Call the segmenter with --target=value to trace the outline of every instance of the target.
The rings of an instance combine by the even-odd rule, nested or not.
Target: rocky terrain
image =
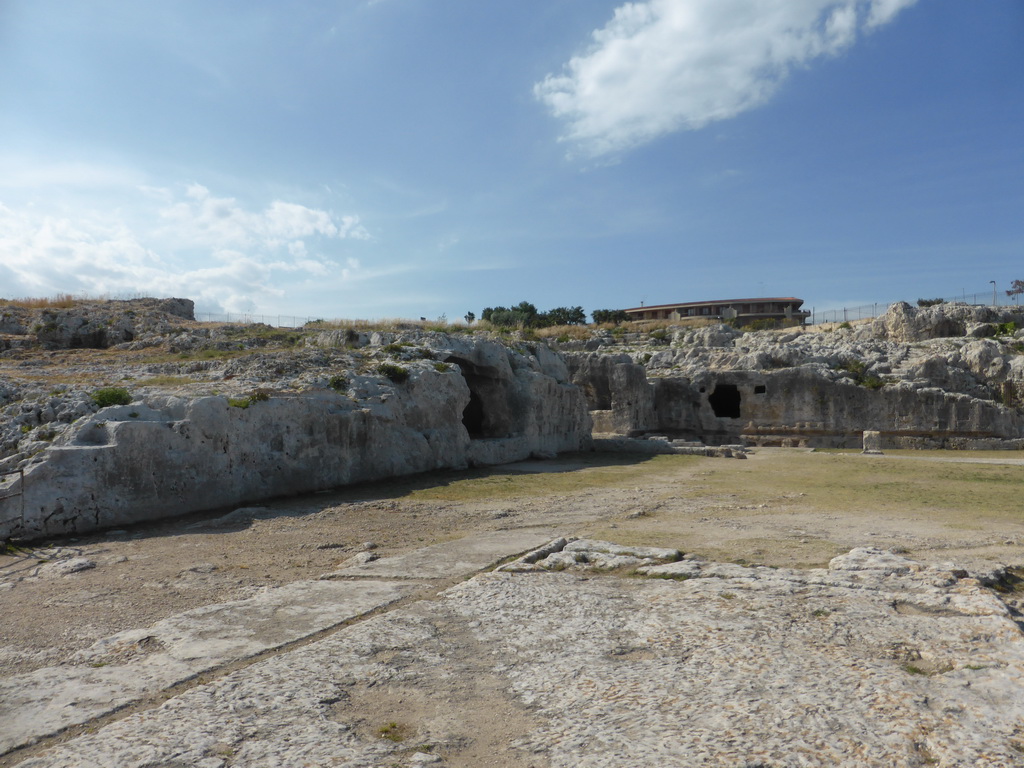
[[[404,328],[372,333],[315,328],[294,332],[262,327],[205,326],[188,321],[192,303],[172,299],[170,304],[84,305],[61,312],[11,315],[2,367],[0,469],[8,478],[0,491],[0,538],[31,537],[78,531],[424,471],[501,463],[590,447],[590,419],[580,391],[570,383],[564,361],[543,344]]]
[[[664,328],[648,334],[604,333],[594,339],[562,342],[574,380],[586,392],[597,432],[666,435],[700,441],[815,447],[858,447],[865,429],[882,432],[883,447],[1024,448],[1024,314],[1013,309],[946,304],[918,310],[900,302],[875,321],[859,324],[748,333],[722,324],[698,328]]]
[[[1019,446],[1017,319],[957,305],[922,313],[899,304],[877,322],[848,328],[742,333],[727,327],[592,330],[576,341],[422,329],[271,328],[197,324],[186,301],[81,307],[40,323],[41,310],[10,311],[0,352],[5,473],[0,512],[18,542],[0,554],[0,664],[0,766],[248,767],[309,765],[543,768],[558,766],[1022,766],[1024,759],[1021,593],[1024,530],[1012,492],[1022,481],[1020,453],[866,456],[761,448],[744,461],[568,452],[591,448],[591,430],[648,439],[600,444],[680,453],[699,443],[856,444],[868,427],[879,427],[887,444]],[[845,478],[842,492],[810,485],[810,476]],[[943,499],[925,493],[939,474],[949,479]],[[127,403],[104,404],[110,388],[126,390]],[[476,465],[471,473],[406,473]],[[768,480],[785,474],[803,482],[782,488]],[[533,456],[498,472],[486,466]],[[192,516],[137,523],[192,510]],[[260,505],[233,505],[263,495]]]
[[[555,537],[540,529],[479,535],[346,567],[315,580],[295,582],[245,598],[168,616],[157,622],[104,638],[62,663],[0,681],[0,764],[28,768],[315,766],[501,766],[507,768],[685,765],[894,767],[943,766],[1003,767],[1024,765],[1019,689],[1024,682],[1024,646],[1015,610],[976,577],[950,563],[927,565],[874,548],[857,548],[830,561],[827,568],[792,570],[711,562],[673,549],[618,545],[601,540]],[[471,575],[517,550],[528,553],[485,573]],[[983,576],[995,586],[1008,574],[997,570]]]
[[[454,326],[430,331],[414,323],[376,330],[315,325],[301,329],[195,323],[190,300],[138,300],[83,303],[61,309],[32,309],[3,304],[0,323],[0,538],[45,536],[230,505],[409,473],[501,463],[591,447],[591,434],[650,437],[643,445],[603,444],[607,448],[685,451],[705,445],[839,447],[860,446],[864,431],[878,431],[882,447],[1020,448],[1024,446],[1024,315],[1011,309],[949,304],[920,309],[897,303],[873,323],[752,332],[723,325],[657,328],[640,334],[625,326],[540,340],[533,332],[493,333]]]

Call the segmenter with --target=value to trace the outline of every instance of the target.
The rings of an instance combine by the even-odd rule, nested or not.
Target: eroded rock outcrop
[[[162,335],[171,331],[180,320],[194,321],[194,302],[188,299],[172,298],[165,299],[142,298],[138,299],[86,302],[74,302],[71,306],[35,309],[9,304],[0,306],[0,350],[29,346],[38,344],[47,349],[82,348],[105,349],[118,344],[130,342],[143,335]]]
[[[1024,317],[1010,309],[945,305],[918,310],[900,303],[872,323],[825,332],[816,329],[746,332],[720,324],[696,329],[676,329],[666,347],[664,330],[647,343],[633,338],[617,344],[607,335],[597,347],[566,352],[573,379],[586,392],[598,426],[622,434],[657,433],[714,443],[745,442],[757,445],[857,447],[864,429],[882,433],[884,443],[889,446],[1008,448],[1024,447],[1024,331]]]
[[[572,384],[562,359],[543,345],[504,344],[492,339],[413,331],[372,335],[353,346],[350,338],[307,336],[308,346],[295,351],[256,353],[207,361],[192,371],[190,362],[121,366],[131,383],[131,403],[99,408],[80,389],[68,389],[28,414],[17,433],[34,436],[42,429],[31,425],[37,411],[77,414],[43,439],[23,440],[8,452],[5,481],[0,490],[0,538],[45,536],[81,531],[437,469],[496,464],[590,447],[591,422],[582,393]],[[11,387],[12,408],[22,408],[16,385]]]

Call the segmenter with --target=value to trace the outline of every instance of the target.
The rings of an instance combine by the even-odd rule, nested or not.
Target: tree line
[[[496,326],[512,328],[540,328],[569,325],[587,325],[587,315],[582,306],[557,307],[541,313],[532,302],[524,301],[512,307],[499,306],[483,308],[481,315],[481,319]],[[630,319],[623,310],[598,309],[591,313],[594,323],[620,323]],[[471,323],[477,318],[474,312],[468,312],[465,317],[466,323]]]

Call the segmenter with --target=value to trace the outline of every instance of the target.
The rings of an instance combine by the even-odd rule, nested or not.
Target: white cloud
[[[41,210],[38,204],[11,207],[0,202],[0,281],[6,297],[51,295],[63,293],[94,295],[175,295],[193,298],[202,310],[248,312],[286,293],[289,287],[311,280],[340,284],[359,275],[359,261],[340,252],[340,241],[370,239],[356,215],[337,217],[326,211],[280,200],[254,211],[235,199],[217,197],[196,183],[181,192],[147,186],[131,205],[131,225],[119,217],[120,209],[98,213],[82,209],[76,214]]]
[[[35,190],[58,186],[62,188],[82,188],[92,190],[109,187],[121,187],[142,184],[142,175],[130,168],[79,161],[43,161],[8,155],[0,156],[0,189]]]
[[[793,67],[805,65],[817,57],[836,55],[854,43],[858,33],[884,25],[917,0],[648,0],[621,5],[604,28],[593,31],[591,47],[568,62],[561,75],[550,75],[534,86],[534,93],[555,115],[569,123],[564,139],[576,142],[595,156],[625,149],[678,130],[698,129],[714,121],[726,119],[766,102],[776,91]]]

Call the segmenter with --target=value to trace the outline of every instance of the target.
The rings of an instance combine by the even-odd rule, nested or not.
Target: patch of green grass
[[[695,578],[694,574],[682,573],[667,573],[663,572],[651,573],[644,573],[634,572],[634,575],[641,577],[655,579],[679,581],[685,581]]]
[[[455,473],[438,473],[430,476],[430,481],[410,486],[402,495],[411,499],[427,501],[453,501],[504,500],[552,495],[557,496],[570,496],[602,487],[635,486],[642,483],[644,477],[653,477],[677,467],[684,467],[703,461],[715,461],[704,457],[670,455],[649,457],[619,456],[612,454],[579,454],[573,456],[574,468],[567,471],[524,472],[511,465],[505,468],[474,469]]]
[[[411,342],[402,342],[398,343],[391,343],[381,347],[382,352],[389,355],[398,355],[405,351],[410,347],[416,346]]]
[[[389,363],[381,363],[376,368],[376,372],[380,375],[384,376],[393,382],[398,384],[403,383],[409,379],[409,370],[401,366]]]
[[[228,398],[228,406],[245,409],[254,403],[266,401],[270,399],[270,394],[267,390],[258,389],[243,397],[237,398]]]
[[[195,383],[195,380],[186,376],[164,375],[159,375],[146,378],[139,383],[144,386],[171,387],[187,385]]]
[[[982,521],[1009,515],[1015,521],[1024,520],[1020,503],[1020,489],[1024,483],[1024,465],[957,463],[954,459],[998,458],[999,454],[1022,460],[1023,452],[953,451],[887,451],[885,456],[869,457],[856,453],[794,453],[773,455],[770,461],[720,462],[702,479],[708,495],[734,495],[736,506],[771,502],[773,507],[806,506],[822,512],[849,513],[856,510],[899,513],[904,516],[919,513],[939,521],[948,514],[960,520]],[[896,456],[911,456],[918,460],[897,460]],[[684,486],[680,493],[689,496]]]
[[[408,736],[408,728],[396,722],[389,722],[377,729],[377,735],[381,738],[397,743],[404,741]]]

